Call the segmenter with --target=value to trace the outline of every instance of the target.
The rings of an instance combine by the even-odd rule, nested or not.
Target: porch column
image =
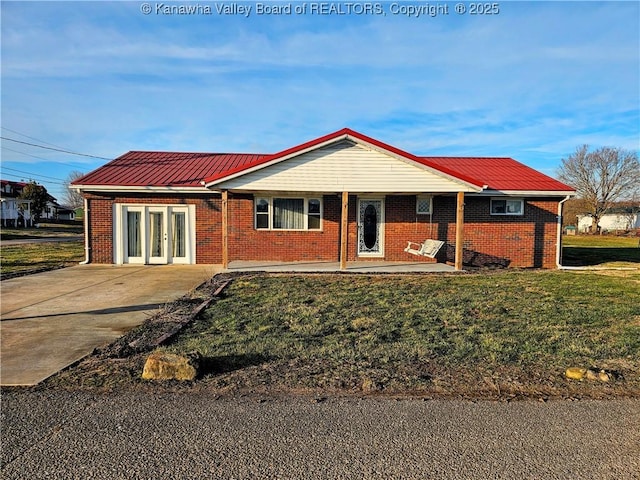
[[[347,248],[348,226],[348,192],[344,191],[346,192],[342,192],[342,203],[341,218],[340,241],[340,270],[346,270],[347,266]]]
[[[464,225],[464,192],[458,192],[457,195],[456,224],[456,234],[454,269],[458,271],[462,270],[463,262]]]
[[[222,194],[222,268],[227,270],[228,266],[228,191],[223,189]]]

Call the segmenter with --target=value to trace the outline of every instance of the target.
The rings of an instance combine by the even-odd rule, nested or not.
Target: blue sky
[[[2,78],[2,137],[112,159],[129,150],[157,150],[272,153],[347,126],[418,155],[510,156],[553,176],[559,163],[579,145],[614,146],[638,151],[640,144],[640,2],[500,2],[498,15],[457,15],[454,2],[429,2],[449,9],[436,16],[409,17],[391,12],[393,2],[381,2],[382,15],[256,15],[256,2],[150,2],[152,14],[143,15],[140,2],[52,2],[6,1],[1,2]],[[2,140],[2,178],[14,180],[34,178],[44,184],[54,196],[63,199],[61,183],[72,169],[87,172],[107,162]],[[212,14],[166,15],[156,10],[158,4],[211,6]],[[218,15],[215,4],[252,6],[252,15]],[[280,4],[310,5],[314,2],[280,0]]]

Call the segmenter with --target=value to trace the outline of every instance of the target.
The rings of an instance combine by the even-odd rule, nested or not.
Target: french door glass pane
[[[186,257],[186,224],[185,213],[181,212],[172,212],[172,257]]]
[[[163,212],[149,212],[150,228],[150,242],[151,240],[150,256],[155,257],[163,257],[163,238],[164,234],[163,229]]]
[[[141,247],[141,212],[129,211],[127,214],[127,228],[128,250],[128,257],[138,257],[142,256]]]

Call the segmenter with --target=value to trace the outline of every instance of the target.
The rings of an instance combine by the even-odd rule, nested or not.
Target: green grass
[[[3,246],[0,250],[0,270],[3,275],[25,272],[35,271],[41,269],[54,268],[71,263],[76,263],[84,260],[84,243],[81,241],[71,241],[69,242],[62,242],[32,243],[19,245]]]
[[[580,235],[563,237],[563,265],[570,266],[630,267],[640,268],[640,237],[621,237],[601,235]]]
[[[39,238],[45,237],[64,236],[82,235],[84,230],[82,223],[75,222],[77,223],[66,224],[41,223],[39,228],[6,228],[4,227],[0,229],[0,240],[15,240]]]
[[[582,365],[632,370],[636,379],[640,365],[640,274],[628,274],[624,277],[568,272],[533,271],[490,274],[427,276],[256,276],[236,278],[226,292],[226,297],[208,309],[203,317],[179,335],[169,349],[178,352],[200,352],[213,366],[212,382],[244,382],[304,388],[366,388],[397,390],[433,387],[434,379],[444,372],[480,372],[490,376],[505,369],[521,379],[534,373],[556,377],[569,366]],[[252,381],[218,374],[252,369]]]
[[[624,248],[634,248],[638,247],[640,241],[640,237],[628,236],[593,235],[568,235],[563,237],[563,243],[565,246],[584,247],[597,247]]]

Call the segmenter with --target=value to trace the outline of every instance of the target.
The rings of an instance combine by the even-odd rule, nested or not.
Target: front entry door
[[[384,256],[384,199],[359,199],[358,204],[358,256],[380,257]]]

